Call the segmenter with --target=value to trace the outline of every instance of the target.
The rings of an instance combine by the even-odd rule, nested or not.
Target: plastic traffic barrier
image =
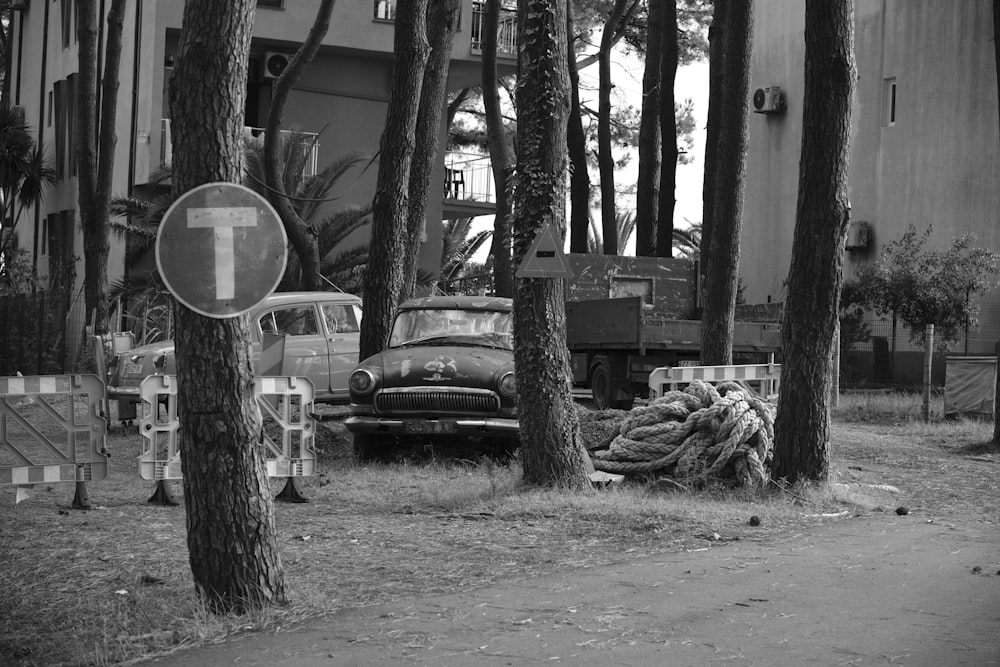
[[[102,415],[102,405],[106,392],[104,382],[95,375],[51,375],[53,376],[0,377],[0,485],[28,486],[39,483],[80,482],[101,480],[107,476],[109,455],[106,450],[106,420]]]
[[[649,375],[650,400],[663,396],[667,391],[679,389],[695,380],[700,380],[713,384],[725,382],[736,382],[753,390],[763,399],[773,401],[777,399],[780,387],[780,374],[781,368],[779,364],[753,364],[749,365],[666,367],[655,368]]]
[[[312,383],[305,377],[258,377],[254,379],[255,400],[262,417],[261,443],[264,449],[267,474],[271,477],[314,476],[316,467],[315,437],[316,421],[311,415],[313,411],[314,389]],[[177,382],[175,375],[151,375],[144,379],[141,386],[142,414],[139,424],[140,433],[145,440],[143,450],[139,457],[141,478],[149,480],[178,480],[183,478],[178,438]]]

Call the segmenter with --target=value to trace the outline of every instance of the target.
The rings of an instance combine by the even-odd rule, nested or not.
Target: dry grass
[[[13,489],[0,488],[0,610],[0,665],[97,665],[127,662],[182,646],[213,641],[230,634],[285,625],[309,616],[342,608],[525,578],[565,568],[595,568],[658,551],[698,548],[710,541],[767,538],[841,516],[910,504],[915,511],[965,513],[977,520],[998,521],[1000,454],[988,441],[988,426],[965,422],[926,425],[910,419],[900,420],[894,408],[870,404],[862,410],[841,404],[831,444],[835,485],[758,493],[718,486],[687,493],[666,493],[651,483],[634,482],[593,492],[570,493],[521,486],[519,464],[435,460],[359,466],[352,460],[349,438],[338,422],[324,422],[320,474],[301,485],[309,504],[276,504],[276,520],[291,605],[242,617],[214,617],[204,611],[194,593],[187,558],[184,508],[148,505],[154,484],[139,479],[136,462],[140,439],[134,429],[108,436],[113,455],[110,478],[91,484],[90,499],[98,508],[88,512],[70,510],[73,485],[38,486],[33,497],[15,506]],[[877,488],[876,483],[898,486],[900,493]],[[754,514],[763,520],[758,528],[747,525]],[[599,424],[588,437],[603,437]],[[182,498],[181,485],[174,484],[174,497]]]

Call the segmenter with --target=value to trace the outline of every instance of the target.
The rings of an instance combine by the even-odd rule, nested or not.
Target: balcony
[[[517,57],[518,41],[516,15],[516,7],[509,5],[502,5],[500,11],[497,39],[497,56]],[[485,3],[481,2],[473,2],[471,52],[481,55],[483,39],[483,22],[485,15]]]
[[[496,201],[494,181],[490,156],[477,153],[448,152],[445,156],[444,161],[443,206],[445,219],[494,214]]]
[[[319,146],[317,133],[282,130],[281,133],[300,143],[303,151],[307,152],[303,176],[308,178],[317,174],[318,166],[318,156]],[[172,148],[171,125],[170,119],[161,119],[161,139],[160,162],[163,166],[168,167],[172,164]],[[259,141],[262,148],[264,133],[264,128],[244,127],[244,139],[246,143]]]

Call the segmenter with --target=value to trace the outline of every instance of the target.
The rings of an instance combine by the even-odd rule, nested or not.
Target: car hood
[[[495,384],[494,378],[499,370],[513,370],[513,352],[509,350],[470,346],[443,346],[424,346],[386,350],[381,355],[382,387],[439,386],[458,386],[474,388],[493,388]]]

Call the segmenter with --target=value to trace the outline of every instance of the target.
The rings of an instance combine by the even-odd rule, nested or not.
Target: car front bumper
[[[498,417],[464,417],[431,419],[421,418],[402,418],[353,415],[344,420],[344,426],[353,433],[366,433],[378,435],[421,436],[439,436],[446,435],[517,438],[518,434],[518,420]]]

